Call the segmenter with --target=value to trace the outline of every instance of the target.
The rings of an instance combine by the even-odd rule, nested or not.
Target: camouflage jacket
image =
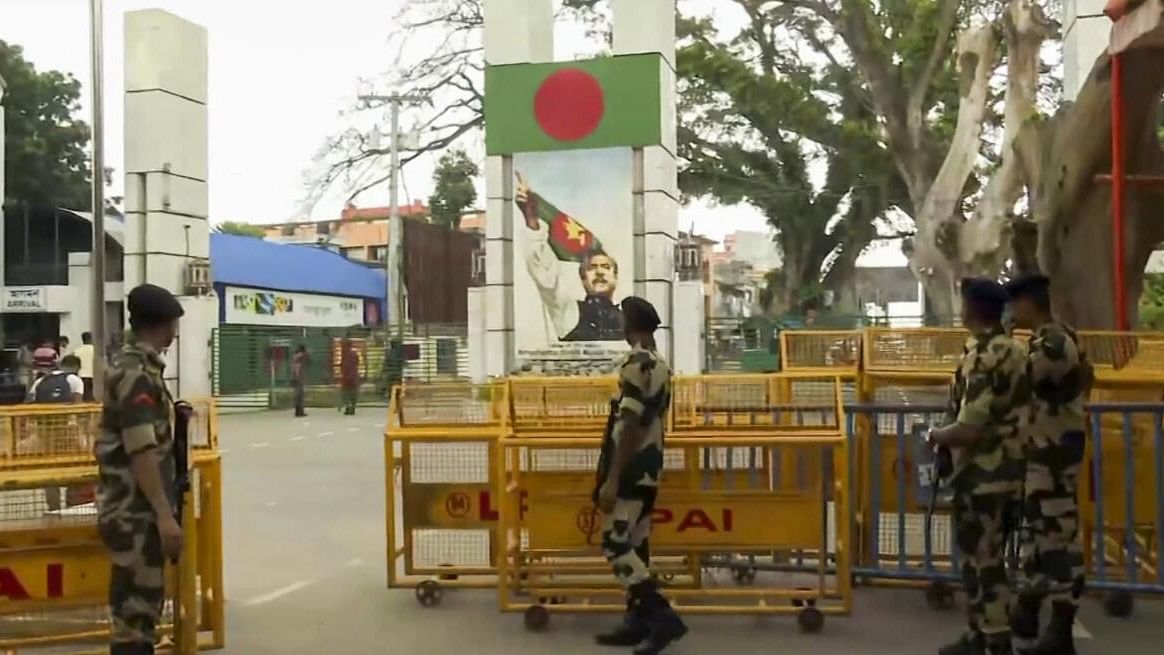
[[[98,501],[99,522],[130,518],[153,518],[153,510],[134,480],[131,469],[132,456],[151,448],[156,448],[160,461],[163,486],[168,490],[174,489],[175,468],[173,448],[173,399],[163,380],[164,363],[158,353],[147,344],[124,345],[106,372],[101,432],[94,449],[100,475],[100,491]]]
[[[649,350],[636,346],[622,360],[619,366],[619,386],[620,394],[618,403],[620,412],[629,411],[639,417],[643,431],[643,447],[653,444],[661,447],[663,439],[664,419],[671,397],[671,370],[666,361],[653,349]],[[613,436],[615,442],[620,438],[621,423],[616,423]]]
[[[963,356],[956,374],[952,401],[958,423],[984,428],[986,436],[957,457],[956,487],[978,494],[1015,492],[1020,488],[1025,468],[1024,451],[1027,437],[1025,416],[1030,398],[1026,349],[1000,329],[973,335],[966,343]]]
[[[1050,442],[1057,442],[1064,432],[1085,430],[1086,424],[1084,405],[1094,377],[1092,368],[1081,348],[1076,334],[1070,327],[1058,322],[1051,322],[1038,327],[1033,333],[1030,342],[1027,368],[1032,392],[1029,417],[1030,425],[1029,435],[1034,445],[1046,445]]]

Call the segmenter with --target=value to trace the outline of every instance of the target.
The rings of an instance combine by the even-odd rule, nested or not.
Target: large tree
[[[476,203],[477,195],[474,182],[479,174],[478,167],[463,149],[453,149],[442,155],[433,173],[434,191],[429,200],[432,222],[450,229],[457,229],[464,211]]]
[[[876,222],[895,204],[893,198],[900,196],[901,182],[879,137],[875,114],[867,108],[860,81],[825,48],[818,34],[825,27],[819,19],[797,20],[787,6],[763,7],[750,0],[730,0],[747,14],[749,24],[737,34],[721,35],[708,20],[680,20],[680,46],[677,55],[681,102],[679,135],[680,155],[687,162],[680,175],[680,188],[689,196],[709,196],[726,205],[744,201],[762,212],[773,229],[784,260],[780,275],[768,276],[768,297],[791,309],[826,287],[840,293],[842,304],[853,305],[856,299],[847,297],[858,256],[878,233]],[[823,184],[814,184],[809,172],[823,169]]]
[[[53,71],[40,72],[24,58],[22,47],[0,40],[0,75],[6,86],[3,101],[5,112],[5,141],[4,164],[6,178],[4,203],[85,210],[91,206],[89,157],[86,149],[90,139],[90,131],[87,125],[76,117],[80,109],[80,82],[70,74]]]

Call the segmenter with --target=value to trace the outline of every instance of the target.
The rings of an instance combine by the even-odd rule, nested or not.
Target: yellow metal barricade
[[[683,613],[734,614],[798,613],[805,630],[819,630],[825,613],[847,613],[851,606],[848,522],[848,459],[841,406],[841,383],[835,375],[817,380],[826,391],[818,398],[790,397],[788,379],[778,375],[717,375],[675,378],[660,497],[653,516],[651,565],[666,583],[665,592]],[[497,472],[501,496],[500,529],[506,555],[500,559],[499,600],[502,611],[524,611],[529,628],[544,626],[550,612],[605,612],[625,609],[623,594],[599,552],[601,518],[591,504],[602,426],[614,388],[601,383],[561,378],[541,381],[545,398],[557,398],[556,408],[570,407],[574,417],[556,415],[546,429],[532,424],[502,437]],[[718,572],[730,573],[737,584],[722,584]],[[577,428],[562,427],[571,419]]]
[[[109,639],[107,606],[110,563],[98,534],[93,493],[97,473],[91,450],[99,429],[100,407],[91,404],[6,406],[0,412],[0,652],[30,652],[51,647],[53,653],[106,652],[98,646]],[[221,517],[221,470],[217,447],[217,419],[212,402],[196,402],[190,433],[192,452],[192,492],[188,495],[183,520],[186,541],[180,571],[169,570],[166,611],[161,631],[169,641],[163,652],[185,652],[223,647],[225,639]],[[175,610],[180,618],[178,631],[173,630]]]
[[[496,559],[498,551],[496,531],[497,509],[494,477],[497,440],[507,427],[510,408],[506,382],[484,383],[404,384],[393,389],[385,434],[387,561],[388,586],[414,588],[418,601],[427,606],[439,604],[445,587],[470,587],[491,588],[496,585]]]

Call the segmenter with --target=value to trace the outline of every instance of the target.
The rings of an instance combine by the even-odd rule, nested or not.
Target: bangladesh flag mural
[[[616,56],[573,62],[488,66],[486,71],[485,117],[487,154],[494,155],[527,152],[615,147],[640,147],[659,144],[661,140],[661,78],[666,64],[658,54]]]
[[[519,361],[549,360],[610,361],[626,350],[619,302],[634,291],[632,152],[626,146],[598,149],[518,153],[513,156],[514,182],[513,240],[514,338]]]

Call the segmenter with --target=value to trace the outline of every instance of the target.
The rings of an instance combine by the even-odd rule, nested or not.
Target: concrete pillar
[[[1077,96],[1080,89],[1087,79],[1098,57],[1107,49],[1110,37],[1111,21],[1102,13],[1106,0],[1063,0],[1063,64],[1064,68],[1063,99],[1072,102]]]
[[[681,315],[672,327],[674,357],[671,361],[674,373],[684,375],[694,375],[702,373],[704,368],[706,340],[704,332],[705,327],[703,283],[699,280],[677,282],[674,286],[674,306],[682,309]]]
[[[487,315],[486,287],[469,287],[467,294],[467,340],[469,376],[474,383],[481,383],[487,380],[489,373],[486,354],[487,350],[486,333]]]
[[[188,295],[185,275],[191,261],[209,262],[207,131],[207,34],[204,28],[165,11],[150,9],[125,14],[125,109],[126,233],[124,253],[126,291],[146,281],[166,288],[178,295],[186,311],[178,340],[167,355],[166,379],[175,395],[187,398],[210,395],[209,341],[218,316],[216,295]]]
[[[513,269],[513,230],[514,214],[512,165],[510,157],[489,156],[485,166],[486,208],[486,282],[483,312],[485,316],[485,371],[487,376],[505,376],[515,367]],[[484,45],[486,62],[493,65],[548,62],[553,60],[553,8],[551,0],[484,0]]]
[[[702,298],[694,305],[676,306],[674,258],[678,233],[678,198],[676,145],[675,28],[676,0],[612,0],[613,22],[613,55],[660,53],[662,145],[643,148],[635,153],[635,213],[634,217],[635,293],[654,304],[662,320],[657,339],[660,350],[669,361],[675,361],[676,352],[672,346],[676,343],[673,332],[677,320],[687,321],[704,310]],[[684,295],[687,304],[692,301]]]

